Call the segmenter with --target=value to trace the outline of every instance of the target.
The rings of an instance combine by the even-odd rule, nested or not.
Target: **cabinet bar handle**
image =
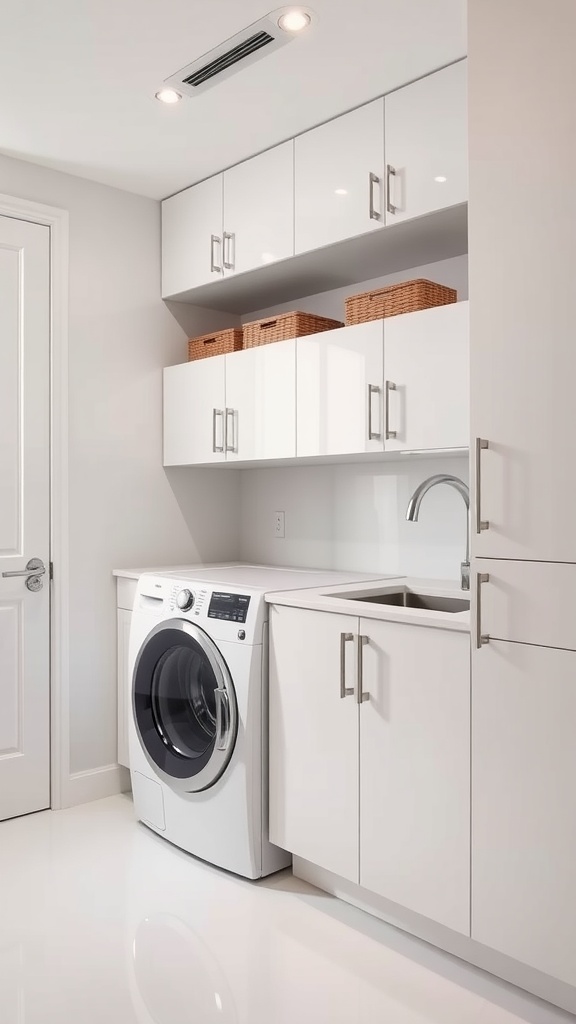
[[[356,666],[355,693],[356,704],[360,704],[370,699],[370,694],[362,691],[363,683],[363,646],[368,643],[368,636],[358,635],[355,637],[357,648],[356,652],[357,660]]]
[[[481,595],[482,584],[489,582],[490,576],[488,573],[477,573],[476,580],[476,645],[477,649],[481,649],[481,647],[489,643],[489,636],[482,633]]]
[[[231,408],[226,408],[225,412],[226,434],[226,443],[225,447],[227,452],[237,452],[236,443],[236,432],[235,427],[236,423],[235,418],[235,410]],[[231,429],[229,432],[229,425],[231,422]],[[229,440],[229,433],[231,438],[231,444]]]
[[[389,214],[397,214],[397,207],[391,202],[391,179],[396,177],[396,169],[391,165],[387,163],[386,170],[386,209]]]
[[[372,397],[374,394],[379,395],[381,394],[381,390],[379,386],[368,384],[368,440],[381,440],[381,431],[377,432],[373,430],[372,419]]]
[[[217,420],[220,416],[222,420],[222,430],[224,425],[224,410],[213,408],[213,453],[224,453],[224,444],[220,445],[216,444],[217,436]]]
[[[374,198],[374,185],[380,185],[380,178],[371,171],[369,174],[369,217],[373,220],[381,220],[381,213],[375,209]]]
[[[477,534],[489,529],[489,520],[482,520],[481,513],[481,451],[489,448],[489,444],[488,440],[477,437],[475,444],[475,474],[476,490],[475,499],[476,521],[476,530]]]
[[[354,694],[354,688],[346,688],[346,666],[345,662],[346,650],[346,644],[353,641],[354,637],[352,633],[340,633],[340,697],[341,699]]]
[[[222,273],[222,266],[215,263],[215,248],[217,243],[221,247],[221,240],[219,236],[212,234],[211,237],[211,272]]]
[[[398,390],[395,383],[387,380],[385,383],[385,440],[395,439],[397,436],[397,431],[390,429],[390,392]]]
[[[224,232],[223,237],[223,265],[225,269],[231,270],[235,269],[235,233]]]

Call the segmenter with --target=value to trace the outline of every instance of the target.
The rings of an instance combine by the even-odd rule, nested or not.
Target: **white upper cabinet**
[[[360,621],[360,633],[365,639],[363,650],[363,689],[368,695],[360,712],[360,883],[362,887],[469,936],[470,868],[470,639],[468,634],[369,619]]]
[[[224,206],[223,263],[225,275],[244,272],[287,258],[294,254],[294,142],[291,140],[224,172]]]
[[[297,456],[332,455],[383,451],[383,321],[379,320],[298,339],[297,344]]]
[[[384,321],[385,392],[388,408],[386,427],[385,451],[403,450],[408,451],[469,446],[469,302],[460,302],[389,318]]]
[[[384,194],[383,183],[384,161],[384,99],[379,99],[295,138],[295,252],[301,253],[377,229],[384,224]]]
[[[226,458],[225,356],[217,356],[169,367],[164,370],[164,401],[163,410],[164,432],[164,466],[186,465],[221,462]]]
[[[292,339],[240,351],[226,356],[226,447],[227,461],[293,458],[296,453],[296,412],[295,389],[296,365],[296,340]]]
[[[387,170],[386,225],[392,224],[464,202],[468,200],[467,97],[467,61],[461,61],[385,96],[385,151]]]
[[[223,271],[222,232],[223,194],[223,174],[218,174],[162,202],[162,296],[167,299],[191,288],[221,279]]]
[[[576,870],[576,815],[575,811],[576,747],[573,730],[576,719],[576,653],[519,643],[492,642],[473,653],[472,732],[472,938],[572,986],[576,986]]]

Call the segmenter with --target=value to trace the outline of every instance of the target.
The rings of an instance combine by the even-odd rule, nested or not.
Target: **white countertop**
[[[372,594],[390,592],[405,587],[426,595],[469,599],[469,593],[463,592],[456,581],[433,580],[410,577],[386,577],[376,581],[311,589],[296,591],[278,592],[268,595],[266,599],[269,604],[302,608],[430,627],[462,632],[470,632],[470,610],[454,613],[373,603],[357,600]]]
[[[178,565],[150,566],[135,568],[122,568],[113,570],[112,574],[117,577],[138,580],[140,576],[146,573],[160,573],[181,572],[190,570],[215,568],[225,565],[233,566],[239,564],[235,561],[221,562],[199,563],[190,563]]]

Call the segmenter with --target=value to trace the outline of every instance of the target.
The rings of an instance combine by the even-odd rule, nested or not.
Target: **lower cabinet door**
[[[244,350],[226,356],[226,449],[227,461],[237,461],[294,458],[296,454],[296,340],[292,339]]]
[[[119,764],[129,768],[128,730],[131,711],[131,680],[129,672],[129,640],[132,612],[122,608],[117,608],[117,689],[118,711],[118,730],[117,743],[118,747],[117,758]]]
[[[357,633],[358,618],[272,605],[270,616],[270,838],[273,843],[350,881],[358,883],[358,707],[352,694],[354,669],[354,642],[345,638]],[[345,688],[351,692],[341,696],[341,667]]]
[[[472,654],[472,938],[570,985],[576,986],[576,652],[493,640]]]
[[[470,874],[470,643],[469,634],[372,620],[361,620],[360,633],[368,638],[363,648],[363,691],[369,694],[360,710],[360,883],[363,887],[428,918],[469,936]]]

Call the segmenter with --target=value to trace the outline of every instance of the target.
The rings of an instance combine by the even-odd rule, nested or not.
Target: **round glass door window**
[[[179,782],[185,791],[198,791],[211,785],[221,776],[231,756],[237,732],[237,707],[230,673],[220,652],[204,631],[187,621],[171,620],[156,627],[146,638],[135,665],[133,680],[133,706],[136,728],[145,753],[157,773],[172,783]]]

